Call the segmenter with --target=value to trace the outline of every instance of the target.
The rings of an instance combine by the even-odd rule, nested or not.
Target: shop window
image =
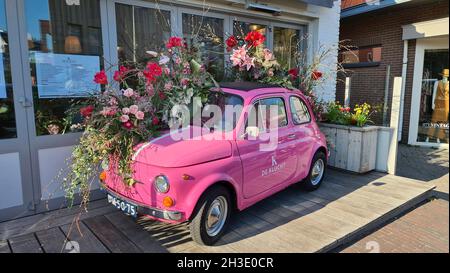
[[[101,30],[100,5],[98,0],[80,0],[80,5],[68,5],[66,1],[54,0],[25,0],[25,11],[32,85],[36,131],[37,136],[61,134],[80,131],[81,116],[77,113],[69,113],[70,105],[80,101],[92,94],[99,91],[100,87],[93,82],[93,75],[103,68],[103,62],[101,58],[103,54]]]
[[[278,27],[274,27],[274,33],[273,50],[276,57],[282,68],[286,70],[296,67],[301,63],[306,60],[305,48],[306,44],[306,37],[302,36],[303,31],[296,29]]]
[[[213,75],[217,81],[223,80],[224,74],[224,19],[188,14],[182,14],[183,30],[183,36],[188,46],[199,50],[198,55],[201,60],[202,64],[205,64],[207,71]]]
[[[375,45],[373,46],[368,46],[360,47],[356,49],[351,49],[345,50],[340,52],[339,56],[339,60],[343,65],[345,67],[358,67],[373,66],[377,66],[381,63],[382,49],[382,45]]]
[[[8,33],[6,19],[5,4],[5,0],[0,0],[0,139],[15,138],[17,137],[16,126],[15,111],[14,109],[13,92],[11,76],[10,60],[8,38]]]
[[[244,38],[246,34],[250,32],[251,31],[257,31],[266,36],[267,38],[267,27],[264,25],[251,23],[238,21],[234,21],[233,28],[233,35]],[[265,44],[267,45],[267,40],[266,38]]]
[[[143,64],[147,63],[151,57],[145,52],[150,51],[160,52],[164,47],[166,42],[169,38],[171,33],[170,12],[162,10],[148,8],[122,4],[116,4],[116,16],[118,53],[119,59],[122,64],[126,62],[135,62]]]
[[[434,143],[449,143],[449,83],[448,79],[449,75],[449,49],[437,49],[435,50],[425,50],[421,95],[421,100],[419,112],[419,118],[417,142]]]

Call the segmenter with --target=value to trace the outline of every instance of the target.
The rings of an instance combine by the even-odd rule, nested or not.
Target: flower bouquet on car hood
[[[122,65],[115,71],[100,71],[94,76],[94,81],[102,87],[102,91],[72,108],[71,112],[76,112],[84,118],[84,122],[78,126],[86,129],[78,145],[74,147],[69,168],[69,172],[65,179],[66,195],[72,201],[75,193],[80,190],[84,202],[87,203],[92,182],[97,181],[97,175],[100,174],[100,179],[104,179],[106,173],[101,173],[101,169],[107,169],[110,165],[109,160],[113,160],[118,173],[127,185],[132,185],[136,182],[132,179],[133,173],[131,166],[134,148],[137,144],[157,135],[170,121],[168,112],[174,105],[179,104],[189,105],[194,97],[206,98],[211,87],[215,85],[214,79],[195,58],[180,37],[171,37],[168,41],[164,52],[147,52],[151,61],[144,65],[132,63]]]

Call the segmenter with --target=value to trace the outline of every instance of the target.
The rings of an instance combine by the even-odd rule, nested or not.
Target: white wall
[[[315,13],[319,15],[319,19],[315,20],[310,26],[311,43],[310,46],[312,47],[313,53],[327,48],[332,48],[332,51],[323,64],[322,63],[321,69],[326,76],[325,81],[326,83],[316,89],[316,94],[325,101],[334,101],[336,93],[336,76],[339,37],[340,19],[340,10],[341,0],[339,0],[334,2],[333,8],[328,8],[310,5],[308,5],[308,11]]]

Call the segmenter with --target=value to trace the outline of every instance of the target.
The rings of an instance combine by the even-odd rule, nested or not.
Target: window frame
[[[380,59],[379,61],[367,62],[344,63],[342,61],[342,66],[345,68],[354,68],[371,67],[375,67],[380,66],[382,61],[382,57],[383,45],[381,44],[375,44],[371,45],[359,46],[354,49],[346,50],[342,50],[338,52],[339,58],[339,59],[343,60],[340,57],[342,53],[346,52],[357,51],[355,50],[360,51],[361,49],[376,48],[381,48],[381,54]],[[359,54],[358,57],[359,59]]]
[[[287,121],[286,125],[282,126],[283,127],[278,127],[278,129],[289,127],[290,123],[289,121],[288,108],[286,108],[286,101],[284,97],[282,96],[268,96],[266,97],[262,97],[254,99],[251,104],[251,107],[254,107],[256,103],[257,103],[262,100],[269,99],[276,99],[278,98],[282,100],[283,101],[284,109],[286,116],[286,121]],[[248,128],[249,111],[251,108],[246,111],[245,130]],[[265,133],[270,133],[270,128],[263,128],[265,129]]]
[[[312,117],[311,112],[308,106],[308,105],[304,99],[299,96],[294,95],[290,95],[292,96],[289,96],[289,108],[293,125],[296,126],[308,124],[312,123]],[[293,116],[293,110],[291,106],[291,99],[294,98],[298,98],[302,104],[306,107],[307,113],[309,117],[309,121],[300,123],[296,123]]]

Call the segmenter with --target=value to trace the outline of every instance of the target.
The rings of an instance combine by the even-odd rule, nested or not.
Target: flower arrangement
[[[131,186],[135,183],[131,164],[135,146],[139,143],[157,135],[170,121],[169,110],[176,104],[190,105],[193,97],[206,98],[210,89],[215,83],[213,78],[195,59],[180,37],[171,37],[166,45],[166,50],[162,52],[149,51],[150,61],[144,66],[137,64],[120,65],[112,74],[112,81],[108,77],[109,71],[100,71],[94,77],[94,82],[103,86],[102,92],[72,107],[71,112],[77,113],[84,118],[84,122],[77,126],[85,130],[78,145],[74,148],[69,167],[70,171],[65,178],[66,195],[72,201],[76,191],[81,190],[84,204],[88,202],[91,185],[99,173],[101,179],[105,179],[105,172],[100,172],[113,164],[126,184]]]
[[[263,81],[269,79],[275,79],[277,75],[281,75],[280,66],[272,52],[264,46],[265,36],[257,31],[251,31],[244,37],[230,36],[226,41],[227,51],[231,53],[230,57],[231,67],[231,78],[243,81]]]
[[[341,106],[338,102],[332,102],[327,105],[326,112],[324,115],[324,121],[332,124],[349,125],[360,127],[363,127],[370,123],[373,123],[371,116],[378,111],[378,107],[373,107],[367,103],[360,104],[356,104],[352,112],[351,107],[345,107]]]

